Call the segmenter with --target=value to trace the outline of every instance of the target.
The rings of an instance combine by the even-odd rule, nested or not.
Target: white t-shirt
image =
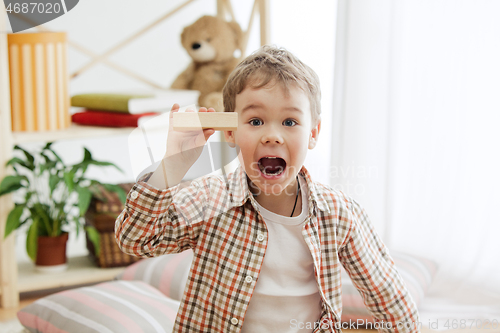
[[[268,229],[268,243],[261,271],[244,320],[242,333],[288,332],[311,332],[311,329],[300,329],[300,327],[310,327],[321,318],[321,299],[315,277],[313,259],[302,235],[303,224],[308,214],[308,191],[306,181],[299,176],[302,198],[302,211],[300,215],[295,217],[285,217],[269,211],[259,205],[259,209]]]

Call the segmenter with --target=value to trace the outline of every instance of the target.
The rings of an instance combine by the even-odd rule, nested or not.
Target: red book
[[[138,114],[133,114],[112,112],[89,110],[85,110],[84,112],[76,113],[72,115],[72,122],[82,125],[100,126],[113,127],[138,127],[139,119],[146,116],[154,116],[160,114],[153,112]]]

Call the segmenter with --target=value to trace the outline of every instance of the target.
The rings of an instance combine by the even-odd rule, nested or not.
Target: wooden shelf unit
[[[19,306],[19,293],[99,282],[113,279],[124,268],[103,268],[93,267],[88,258],[82,257],[70,258],[68,262],[69,268],[66,272],[55,274],[47,274],[35,273],[32,263],[17,263],[15,251],[14,234],[5,239],[3,238],[6,218],[13,205],[8,195],[0,198],[0,308],[13,308]],[[72,139],[92,138],[130,133],[131,128],[110,128],[79,126],[74,125],[64,130],[44,132],[12,132],[11,121],[7,36],[7,16],[4,5],[0,4],[0,180],[9,172],[4,166],[6,161],[11,158],[14,145],[31,142],[45,142]],[[246,43],[250,33],[254,16],[259,15],[260,45],[268,44],[270,40],[269,17],[269,0],[252,0],[254,2],[248,26],[244,34],[244,40],[242,54],[245,54]],[[235,19],[230,0],[217,0],[217,17]],[[107,57],[93,55],[96,62],[100,61],[126,74],[131,75],[129,71],[116,65],[105,59]],[[116,46],[115,50],[131,41],[161,21],[159,19],[126,41]],[[187,0],[183,4],[164,16],[161,20],[166,19],[172,14],[194,0]],[[74,43],[70,45],[89,55],[89,51]],[[47,31],[42,25],[38,30]]]
[[[130,133],[134,128],[125,127],[123,128],[111,128],[92,126],[83,126],[75,124],[72,124],[69,128],[55,131],[37,132],[12,132],[12,141],[13,145],[34,142],[50,142],[62,140],[80,139],[102,137],[106,136],[125,135]]]
[[[36,271],[34,265],[30,262],[23,262],[18,264],[18,271],[19,275],[17,288],[19,293],[60,288],[65,288],[77,285],[89,284],[112,280],[120,273],[124,271],[124,267],[114,268],[98,268],[89,256],[82,256],[69,258],[67,263],[68,267],[66,271],[58,273],[41,273]]]

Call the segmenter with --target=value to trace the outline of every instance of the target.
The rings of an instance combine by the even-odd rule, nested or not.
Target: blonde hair
[[[290,52],[285,49],[274,46],[265,45],[260,48],[242,61],[233,71],[230,75],[223,89],[223,102],[225,112],[231,112],[235,111],[235,103],[236,95],[240,93],[248,86],[255,89],[261,88],[271,84],[280,84],[284,89],[286,94],[288,94],[290,85],[295,83],[300,88],[308,95],[313,123],[320,119],[321,107],[320,102],[321,96],[319,79],[316,73],[308,66],[302,62]]]

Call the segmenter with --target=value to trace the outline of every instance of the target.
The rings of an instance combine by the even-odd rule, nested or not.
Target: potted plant
[[[35,263],[39,270],[61,270],[66,268],[66,242],[68,238],[69,227],[73,224],[76,228],[77,233],[84,228],[82,222],[82,217],[88,209],[92,196],[103,188],[117,193],[124,203],[126,194],[123,189],[117,185],[103,183],[86,177],[86,173],[89,166],[107,167],[111,166],[121,171],[114,163],[94,160],[90,152],[84,147],[84,156],[82,161],[73,165],[66,165],[53,149],[52,143],[48,143],[35,155],[16,145],[14,149],[23,153],[24,157],[14,157],[7,162],[6,166],[11,166],[14,170],[13,174],[5,176],[0,184],[0,196],[10,193],[16,194],[13,199],[15,205],[8,215],[5,228],[5,237],[24,225],[28,226],[26,245],[26,249],[29,256]],[[99,235],[96,229],[86,226],[85,230],[97,250],[99,246]],[[58,243],[61,252],[57,254],[44,254],[45,250],[56,248]]]

